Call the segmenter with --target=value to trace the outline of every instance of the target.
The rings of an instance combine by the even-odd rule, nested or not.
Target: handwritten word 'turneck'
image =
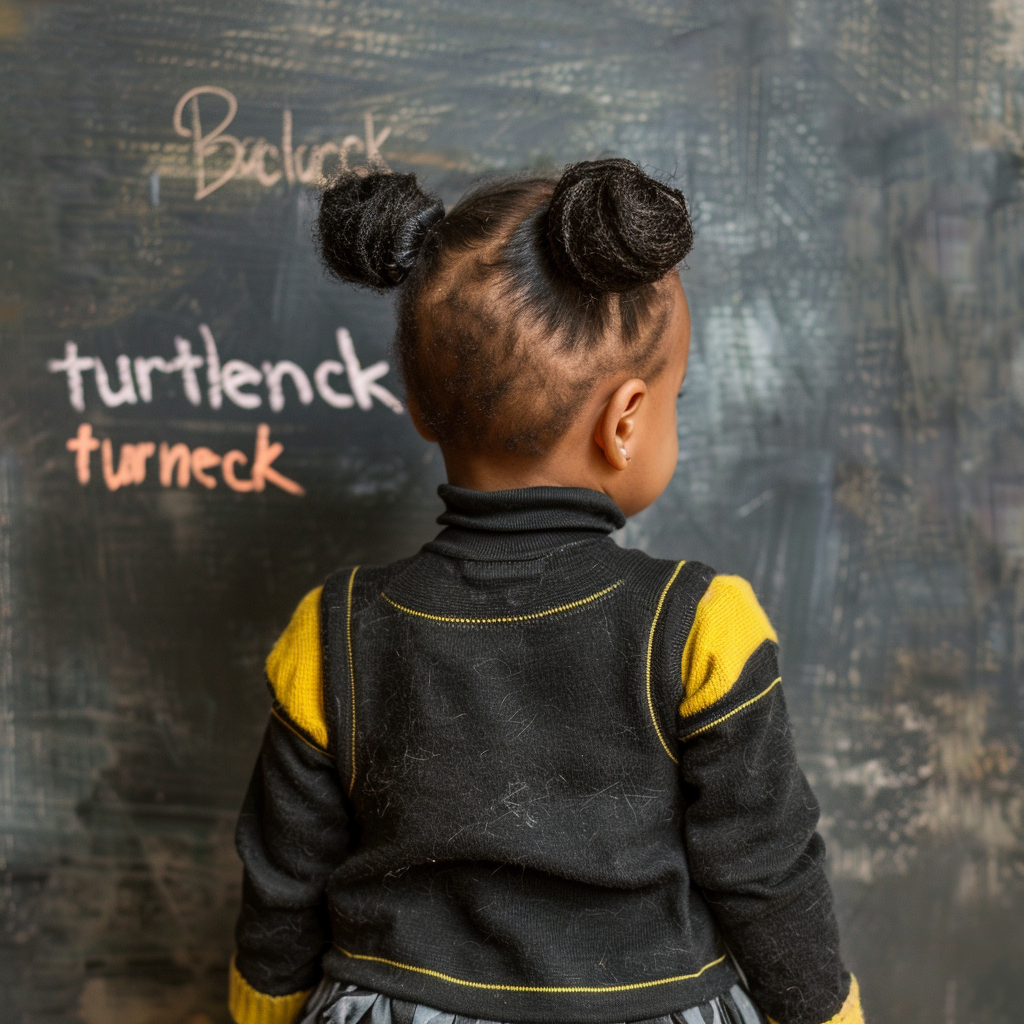
[[[161,441],[158,452],[155,442],[122,444],[116,470],[112,442],[108,437],[101,441],[94,437],[91,424],[81,423],[75,436],[66,442],[66,448],[74,454],[77,479],[82,486],[90,484],[93,453],[99,448],[104,483],[111,492],[125,486],[142,484],[146,480],[148,460],[158,454],[158,475],[161,486],[186,488],[192,480],[209,489],[216,488],[218,480],[210,471],[219,466],[223,481],[231,490],[242,493],[263,492],[268,482],[290,494],[301,496],[306,492],[302,486],[273,468],[272,464],[284,450],[280,443],[270,443],[270,425],[260,424],[257,429],[254,454],[250,475],[246,478],[239,476],[237,467],[245,467],[249,459],[240,449],[233,449],[221,456],[203,445],[192,449],[182,443],[171,445]]]
[[[221,365],[216,343],[208,324],[199,324],[206,357],[194,354],[191,340],[175,337],[175,358],[119,355],[116,360],[118,388],[112,387],[108,371],[100,358],[80,355],[77,343],[67,340],[63,359],[48,360],[49,372],[66,374],[70,404],[78,411],[85,411],[84,373],[92,371],[100,400],[107,408],[153,402],[153,374],[181,375],[182,389],[187,400],[196,407],[203,403],[203,391],[197,371],[205,367],[206,398],[211,409],[221,409],[225,397],[237,407],[251,411],[262,406],[263,396],[253,389],[265,384],[270,411],[281,412],[286,405],[285,378],[289,380],[301,405],[312,404],[315,393],[332,408],[371,410],[374,398],[397,414],[404,412],[398,397],[377,382],[390,371],[386,360],[362,367],[349,330],[339,327],[335,334],[341,360],[329,359],[318,364],[312,382],[304,369],[291,360],[265,361],[259,367],[235,358]],[[346,375],[351,393],[336,390],[331,378]]]
[[[333,172],[349,171],[349,154],[362,154],[365,158],[363,166],[387,169],[379,149],[391,132],[390,126],[376,132],[371,112],[364,112],[364,138],[350,134],[338,142],[293,146],[293,118],[290,109],[283,110],[281,143],[280,147],[261,137],[240,139],[225,132],[238,112],[238,101],[234,94],[224,88],[213,86],[199,86],[189,90],[180,97],[174,109],[172,123],[176,134],[192,139],[192,155],[196,187],[195,200],[202,200],[233,179],[253,179],[267,187],[275,186],[283,177],[290,185],[296,182],[314,184],[324,182],[326,161],[331,160]],[[215,128],[204,132],[199,102],[202,96],[215,96],[227,102],[227,111]],[[209,180],[208,160],[215,164],[213,180]]]

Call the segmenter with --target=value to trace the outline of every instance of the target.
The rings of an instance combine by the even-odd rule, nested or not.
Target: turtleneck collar
[[[436,521],[446,527],[425,549],[452,557],[482,560],[514,560],[538,557],[556,548],[605,535],[625,525],[625,517],[612,500],[600,492],[584,488],[540,487],[484,492],[443,484],[437,490],[447,509]]]

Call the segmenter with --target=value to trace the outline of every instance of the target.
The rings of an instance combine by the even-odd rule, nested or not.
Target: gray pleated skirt
[[[460,1016],[421,1005],[400,1000],[340,982],[324,978],[308,999],[296,1024],[499,1024]],[[728,992],[696,1006],[635,1024],[766,1024],[766,1020],[740,986],[734,985]]]

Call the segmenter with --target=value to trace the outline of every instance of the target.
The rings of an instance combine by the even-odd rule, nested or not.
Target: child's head
[[[615,159],[571,165],[559,179],[511,178],[478,186],[445,215],[442,203],[421,191],[413,175],[378,173],[341,176],[323,193],[318,238],[325,263],[339,278],[382,290],[401,285],[397,345],[414,420],[423,435],[440,443],[453,482],[491,489],[535,483],[574,484],[607,491],[629,515],[653,500],[669,481],[676,461],[675,397],[685,371],[690,317],[675,268],[692,246],[692,230],[684,197],[627,161]]]

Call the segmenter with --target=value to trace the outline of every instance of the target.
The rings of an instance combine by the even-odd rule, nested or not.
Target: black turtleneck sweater
[[[485,494],[444,486],[444,530],[416,556],[384,567],[343,569],[306,597],[267,663],[275,705],[238,827],[238,847],[246,868],[233,978],[232,1011],[241,1024],[287,1024],[321,973],[402,999],[485,1021],[579,1023],[643,1020],[703,1002],[735,984],[734,955],[762,1009],[781,1024],[820,1024],[838,1013],[851,984],[841,962],[815,802],[794,755],[777,667],[775,635],[746,583],[697,563],[664,562],[617,546],[607,535],[625,521],[608,497],[583,489],[538,488]]]

